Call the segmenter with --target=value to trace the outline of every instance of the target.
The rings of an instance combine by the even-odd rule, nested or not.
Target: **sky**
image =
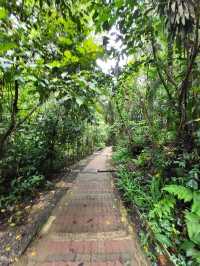
[[[117,26],[113,26],[109,32],[105,35],[109,38],[108,46],[107,44],[107,49],[109,50],[112,48],[116,49],[118,52],[122,51],[123,47],[123,45],[122,40],[117,37],[121,34],[120,33],[119,30],[115,27]],[[115,67],[117,63],[117,58],[112,58],[110,55],[110,57],[103,59],[97,59],[97,61],[96,62],[98,67],[100,67],[105,74],[109,74],[114,67],[115,69]],[[125,55],[123,55],[123,58],[120,58],[119,65],[121,67],[127,64],[128,57]]]

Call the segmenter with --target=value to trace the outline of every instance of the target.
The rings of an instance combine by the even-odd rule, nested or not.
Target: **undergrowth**
[[[118,169],[117,174],[117,185],[129,207],[131,209],[133,205],[137,207],[143,218],[141,222],[145,222],[148,226],[147,230],[148,234],[140,233],[141,242],[145,250],[152,260],[155,265],[161,265],[163,258],[166,254],[162,247],[166,249],[171,261],[178,266],[198,266],[200,263],[200,210],[199,206],[200,198],[199,182],[198,178],[200,169],[200,158],[196,149],[191,152],[186,152],[180,153],[180,150],[176,149],[172,143],[162,141],[162,145],[150,145],[146,143],[138,153],[138,138],[144,138],[141,135],[136,138],[130,146],[123,142],[115,147],[115,151],[113,155],[113,160]],[[154,247],[154,252],[152,249],[152,242]]]

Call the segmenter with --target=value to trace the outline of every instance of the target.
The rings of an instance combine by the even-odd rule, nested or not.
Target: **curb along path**
[[[103,170],[110,169],[109,162],[111,154],[111,149],[109,146],[100,152],[96,153],[94,157],[83,169],[78,175],[70,191],[68,191],[57,205],[38,236],[33,242],[15,266],[110,266],[115,265],[138,266],[146,266],[148,265],[139,247],[133,231],[126,218],[126,213],[114,193],[114,189],[112,181],[111,174],[106,172],[97,172],[97,170]]]

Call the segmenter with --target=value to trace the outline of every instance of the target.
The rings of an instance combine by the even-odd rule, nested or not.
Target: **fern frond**
[[[200,191],[197,192],[196,190],[193,195],[193,201],[192,208],[192,212],[195,213],[200,217]]]
[[[190,239],[195,243],[199,245],[200,245],[200,218],[197,214],[190,212],[186,212],[185,216],[187,228]]]
[[[175,199],[169,196],[170,197],[167,197],[163,199],[161,199],[158,203],[154,204],[154,208],[150,211],[150,215],[149,213],[150,218],[152,218],[156,216],[161,218],[165,216],[166,217],[170,215],[171,213],[171,211],[174,207],[175,203]]]
[[[192,190],[183,186],[179,185],[168,185],[164,187],[163,190],[169,192],[167,193],[173,194],[173,195],[178,197],[178,199],[183,200],[185,201],[183,202],[188,202],[192,200],[193,198],[193,194]]]

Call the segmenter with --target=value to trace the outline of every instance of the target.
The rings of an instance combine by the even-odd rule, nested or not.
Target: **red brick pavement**
[[[148,265],[139,248],[136,240],[133,235],[129,232],[127,220],[126,222],[120,210],[120,205],[114,194],[111,176],[109,173],[96,172],[98,169],[102,170],[110,169],[109,162],[111,154],[111,148],[105,148],[102,152],[95,154],[93,158],[78,176],[70,191],[63,198],[57,206],[38,237],[32,244],[16,265],[27,266],[118,266],[122,265],[131,266],[146,266]]]

